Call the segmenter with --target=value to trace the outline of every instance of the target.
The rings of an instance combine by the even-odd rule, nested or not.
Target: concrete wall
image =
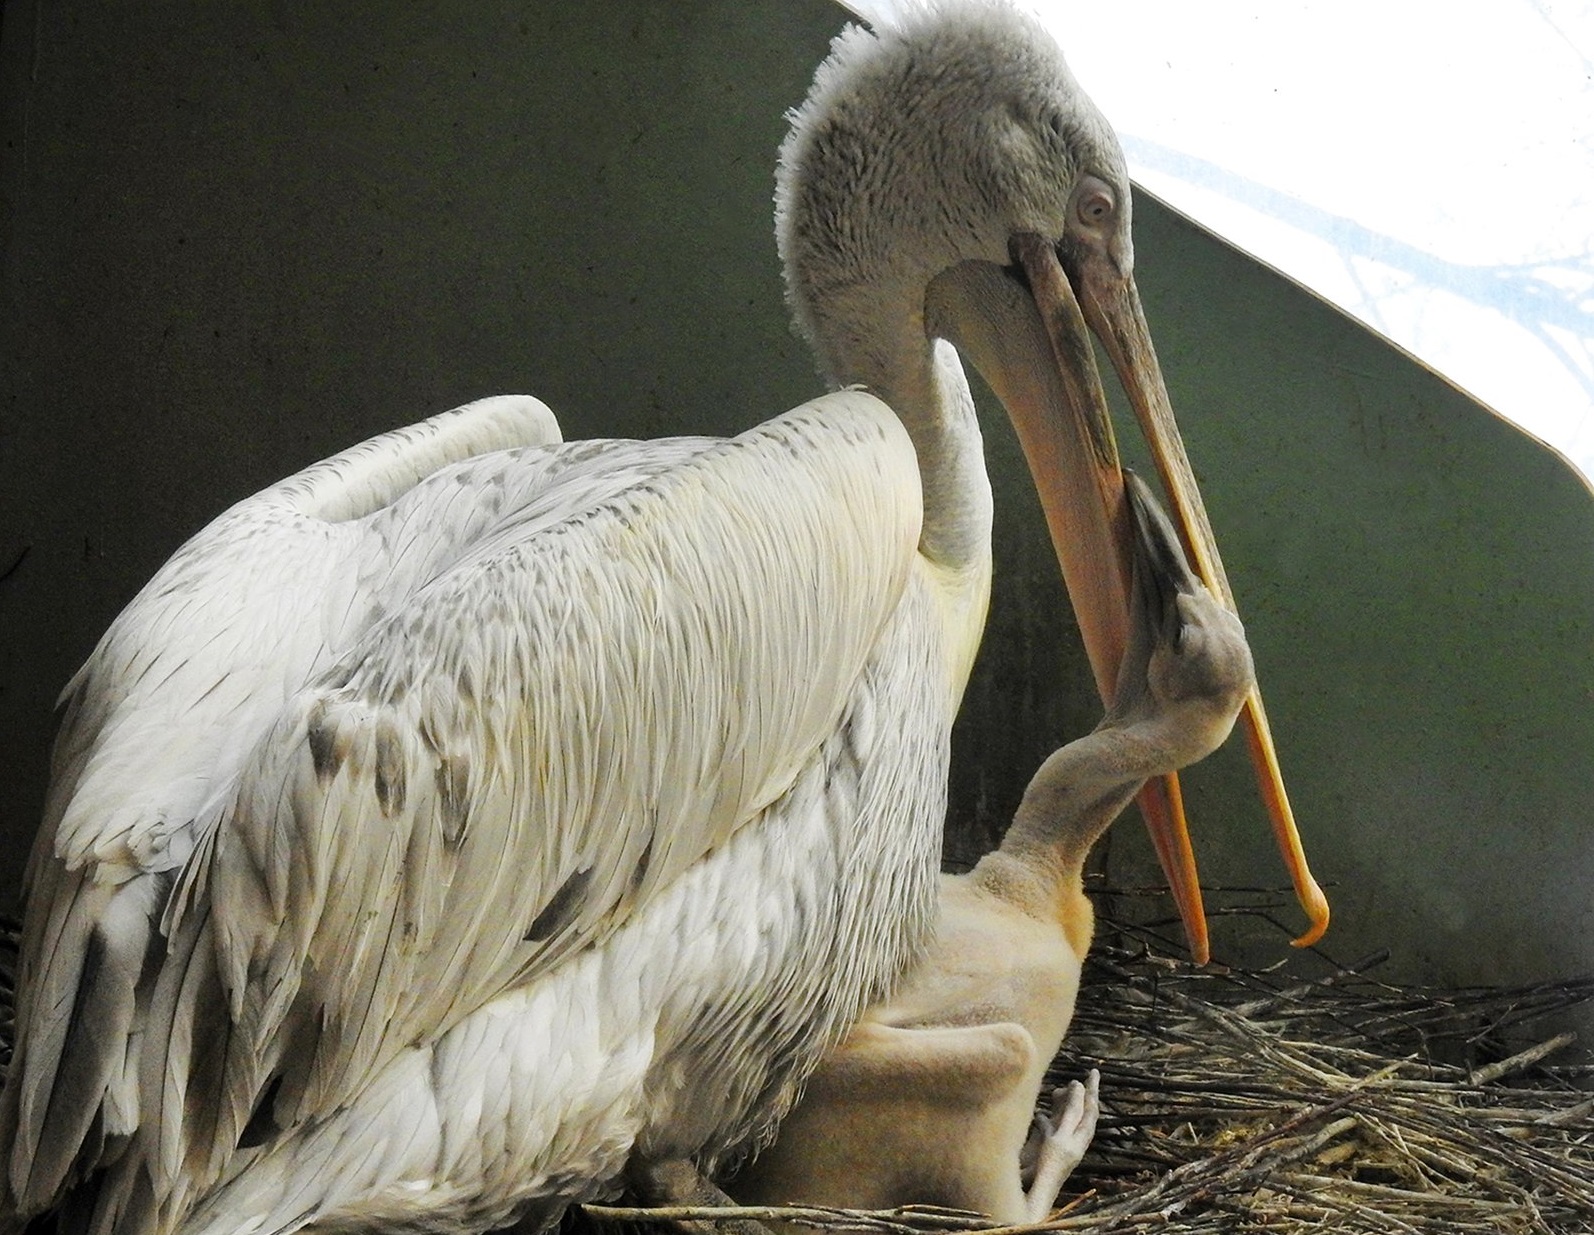
[[[53,697],[117,610],[182,539],[235,499],[352,441],[489,392],[524,391],[547,399],[572,437],[735,431],[819,391],[805,353],[786,325],[768,220],[773,153],[840,16],[823,3],[412,4],[373,23],[328,6],[9,4],[0,30],[4,308],[0,379],[0,821],[6,854],[0,903],[12,901],[43,793]],[[1594,969],[1594,839],[1586,771],[1594,725],[1594,517],[1588,494],[1555,459],[1306,294],[1147,202],[1136,205],[1141,291],[1252,637],[1303,831],[1337,910],[1329,950],[1345,960],[1387,946],[1397,974],[1447,982],[1547,977]],[[1097,717],[1029,484],[1005,422],[992,414],[987,437],[998,502],[998,587],[990,631],[957,735],[953,849],[971,854],[1000,829],[1039,758]],[[1216,883],[1276,886],[1281,878],[1241,759],[1229,750],[1187,778],[1203,871]],[[1219,922],[1217,952],[1272,958],[1283,933]],[[1149,882],[1145,842],[1132,822],[1113,835],[1114,879]]]

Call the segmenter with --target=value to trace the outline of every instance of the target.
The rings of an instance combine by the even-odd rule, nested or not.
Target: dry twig
[[[1098,1067],[1104,1110],[1094,1146],[1069,1184],[1081,1191],[1047,1223],[1002,1231],[1157,1232],[1161,1235],[1295,1235],[1309,1231],[1462,1235],[1477,1232],[1594,1234],[1594,1058],[1567,1035],[1540,1034],[1519,1050],[1536,1020],[1594,999],[1594,976],[1513,988],[1431,989],[1384,984],[1370,975],[1379,957],[1311,981],[1183,963],[1180,948],[1151,928],[1102,925],[1072,1029],[1046,1088]],[[910,1235],[993,1228],[945,1211],[906,1209],[882,1212],[762,1210],[758,1216],[822,1228]],[[692,1218],[714,1221],[716,1210],[693,1210]]]

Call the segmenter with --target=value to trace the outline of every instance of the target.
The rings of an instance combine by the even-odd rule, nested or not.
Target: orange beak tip
[[[1326,897],[1319,886],[1313,880],[1300,899],[1307,911],[1311,924],[1305,933],[1292,941],[1292,946],[1299,948],[1311,947],[1320,941],[1326,933],[1330,924],[1331,912]]]

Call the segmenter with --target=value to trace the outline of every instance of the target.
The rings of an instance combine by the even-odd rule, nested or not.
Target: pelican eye
[[[1087,176],[1080,183],[1075,193],[1074,212],[1079,223],[1088,228],[1100,228],[1110,223],[1115,212],[1116,200],[1112,189],[1104,182],[1095,177]]]

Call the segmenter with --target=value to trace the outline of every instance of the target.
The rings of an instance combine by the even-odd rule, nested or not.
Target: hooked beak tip
[[[1305,888],[1298,890],[1298,898],[1311,924],[1303,934],[1291,941],[1293,947],[1304,949],[1315,945],[1325,936],[1331,921],[1331,911],[1326,896],[1315,880],[1307,872]]]

